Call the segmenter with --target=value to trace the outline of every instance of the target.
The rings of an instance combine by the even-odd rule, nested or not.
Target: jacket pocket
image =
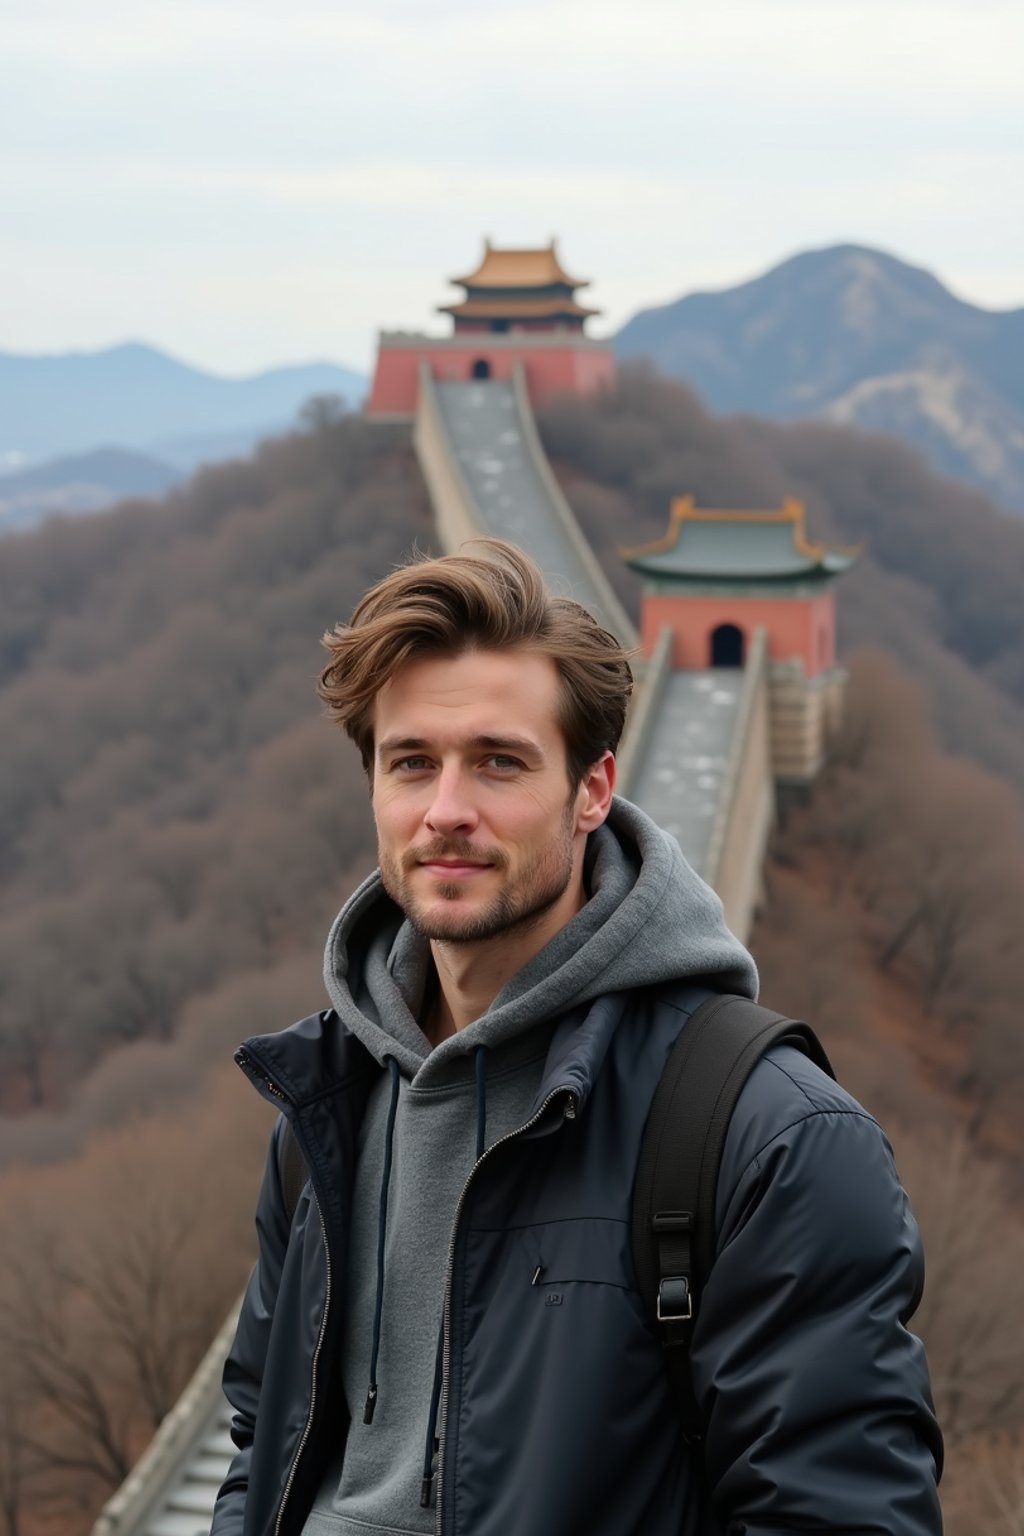
[[[625,1223],[613,1219],[596,1217],[579,1217],[550,1222],[532,1224],[517,1230],[518,1246],[525,1256],[531,1284],[542,1288],[575,1283],[589,1283],[611,1285],[627,1290],[632,1290],[632,1267],[628,1252],[629,1230]],[[514,1266],[518,1260],[510,1253],[510,1261]]]

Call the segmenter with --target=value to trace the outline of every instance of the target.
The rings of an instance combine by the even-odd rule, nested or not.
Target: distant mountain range
[[[86,498],[96,507],[130,494],[153,494],[201,463],[249,452],[256,440],[292,426],[302,405],[313,396],[337,395],[353,408],[361,402],[367,382],[363,375],[327,362],[278,368],[240,379],[217,376],[185,364],[146,344],[131,343],[100,351],[46,356],[0,355],[0,500],[8,510],[15,499],[21,508],[20,522],[34,521],[52,511],[87,510],[77,486],[91,486]],[[84,455],[89,460],[84,480],[76,471],[68,480],[72,460]],[[39,491],[39,516],[31,516],[31,496]],[[34,485],[28,478],[43,469],[43,479]],[[66,497],[61,495],[61,482],[73,488]],[[13,525],[0,511],[0,527]],[[117,450],[99,449],[100,444],[115,444]],[[109,457],[121,449],[121,459]]]
[[[752,281],[718,293],[697,293],[635,315],[614,339],[619,358],[648,358],[664,373],[687,380],[713,409],[784,419],[818,417],[901,437],[923,452],[935,469],[977,485],[1007,510],[1024,516],[1024,309],[996,313],[962,302],[928,272],[866,247],[847,245],[800,254]],[[248,454],[259,439],[290,428],[308,398],[333,394],[357,408],[367,391],[365,376],[327,362],[279,368],[241,379],[225,378],[188,366],[147,345],[132,343],[92,353],[31,357],[0,353],[0,532],[54,513],[92,510],[127,495],[155,495],[202,463]]]
[[[30,526],[51,514],[71,515],[92,512],[124,498],[160,496],[184,477],[185,472],[147,454],[115,448],[101,448],[87,454],[62,456],[20,472],[0,476],[0,533]]]
[[[939,471],[971,481],[1011,511],[1024,515],[1024,309],[992,312],[958,300],[930,273],[875,250],[847,245],[798,255],[751,282],[718,293],[698,293],[638,314],[620,330],[614,344],[620,359],[647,357],[663,372],[687,380],[713,409],[786,419],[815,416],[900,436],[920,449]]]

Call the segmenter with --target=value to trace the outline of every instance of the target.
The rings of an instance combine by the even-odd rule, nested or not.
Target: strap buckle
[[[693,1232],[694,1220],[692,1213],[683,1211],[666,1211],[654,1213],[651,1222],[652,1229],[656,1235],[688,1234]]]
[[[691,1320],[693,1315],[692,1308],[692,1299],[689,1280],[687,1276],[670,1276],[661,1278],[658,1291],[656,1310],[657,1322],[662,1323],[678,1323]]]
[[[693,1316],[693,1302],[690,1277],[692,1264],[691,1245],[695,1217],[691,1211],[657,1211],[652,1218],[652,1228],[657,1239],[660,1276],[657,1295],[656,1315],[658,1323],[673,1324],[691,1321]]]

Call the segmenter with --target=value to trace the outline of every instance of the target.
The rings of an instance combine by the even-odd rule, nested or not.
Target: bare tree
[[[973,1152],[965,1137],[916,1139],[902,1136],[898,1142],[901,1173],[910,1192],[925,1242],[928,1263],[925,1293],[914,1325],[927,1344],[939,1417],[951,1448],[978,1435],[1015,1427],[1024,1405],[1024,1338],[1015,1320],[1024,1255],[1024,1227],[1009,1200],[997,1170]]]
[[[23,1417],[24,1409],[13,1361],[0,1348],[0,1526],[4,1536],[24,1536],[27,1516],[31,1508],[32,1496],[39,1469],[36,1461],[25,1443]]]
[[[17,1236],[0,1260],[0,1347],[5,1383],[16,1383],[6,1433],[0,1433],[0,1487],[15,1520],[26,1505],[70,1519],[75,1511],[94,1509],[124,1479],[147,1440],[174,1402],[239,1289],[249,1260],[248,1214],[263,1138],[217,1121],[212,1108],[198,1124],[155,1122],[128,1127],[95,1143],[80,1165],[38,1171],[14,1181],[2,1215]]]
[[[1019,1435],[1002,1435],[979,1438],[951,1461],[945,1482],[944,1510],[947,1536],[976,1536],[979,1531],[988,1536],[1024,1536],[1024,1443]]]
[[[346,414],[346,404],[343,398],[335,392],[310,396],[299,410],[299,423],[305,431],[315,434],[329,431],[336,427]]]

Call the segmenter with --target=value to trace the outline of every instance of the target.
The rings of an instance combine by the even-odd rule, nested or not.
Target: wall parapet
[[[672,669],[673,632],[671,626],[665,626],[660,633],[651,656],[647,662],[628,717],[617,759],[617,792],[628,799],[632,794],[639,768],[648,750],[658,710],[663,698],[668,677]]]
[[[767,690],[767,632],[758,626],[750,647],[743,677],[735,727],[711,831],[704,872],[705,879],[723,895],[720,887],[726,872],[727,852],[738,833],[742,841],[749,841],[754,863],[760,870],[771,809],[771,766],[768,761]],[[763,806],[756,813],[757,828],[739,828],[737,824],[744,787],[753,802],[766,801],[767,815]],[[741,881],[746,893],[741,902],[733,896],[733,905],[746,910],[745,928],[753,898],[753,887],[749,877]],[[761,795],[757,784],[744,785],[744,778],[752,773],[765,781]],[[757,762],[764,756],[763,773],[758,773]],[[765,738],[760,744],[754,738],[759,734]]]
[[[474,498],[455,454],[451,450],[435,382],[428,364],[422,363],[419,370],[418,404],[413,435],[414,447],[425,478],[438,532],[446,553],[455,553],[462,544],[485,533],[485,529],[477,517]]]

